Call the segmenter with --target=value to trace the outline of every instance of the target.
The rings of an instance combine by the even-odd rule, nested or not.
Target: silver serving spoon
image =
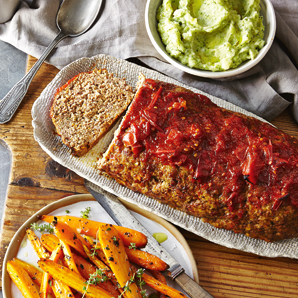
[[[80,35],[88,30],[95,20],[101,8],[102,0],[64,0],[59,9],[56,18],[56,25],[60,31],[56,37],[37,61],[27,74],[15,85],[12,88],[4,98],[0,102],[0,124],[6,123],[11,119],[27,92],[29,86],[36,73],[46,58],[61,40],[67,37],[75,37]]]

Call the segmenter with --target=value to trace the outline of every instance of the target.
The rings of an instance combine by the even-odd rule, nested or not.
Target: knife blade
[[[87,180],[85,180],[85,185],[87,189],[106,211],[116,223],[118,225],[123,226],[140,231],[147,236],[148,242],[144,250],[159,257],[169,265],[169,269],[170,275],[166,275],[171,278],[192,298],[210,298],[214,297],[211,295],[197,283],[187,275],[182,267],[156,240],[148,231],[126,208],[116,196],[103,190],[98,186]],[[100,193],[95,189],[100,190]]]

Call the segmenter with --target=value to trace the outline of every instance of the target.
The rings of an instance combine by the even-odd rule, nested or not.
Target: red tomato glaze
[[[165,83],[147,79],[134,101],[122,126],[122,130],[118,137],[118,143],[130,146],[135,156],[139,156],[142,151],[142,156],[147,159],[153,156],[159,159],[162,164],[187,167],[192,176],[194,183],[198,183],[209,192],[215,195],[222,196],[231,211],[248,200],[257,207],[272,202],[272,209],[277,210],[284,201],[298,208],[298,147],[296,139],[287,135],[271,126],[258,120],[225,110],[212,103],[206,96],[184,91],[166,91]],[[267,192],[263,192],[266,185]]]

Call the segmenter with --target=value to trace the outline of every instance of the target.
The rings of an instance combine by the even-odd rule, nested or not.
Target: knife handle
[[[175,280],[180,287],[192,298],[215,298],[211,295],[185,273],[182,273],[176,277]]]

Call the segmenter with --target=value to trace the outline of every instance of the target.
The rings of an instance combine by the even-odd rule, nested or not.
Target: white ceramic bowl
[[[181,70],[196,76],[211,78],[223,78],[238,75],[248,70],[254,66],[261,61],[261,60],[266,54],[270,48],[274,39],[276,28],[276,21],[274,9],[270,0],[260,0],[261,10],[261,14],[263,17],[263,21],[265,29],[264,34],[265,45],[260,51],[258,55],[255,59],[244,62],[236,68],[224,71],[212,72],[213,71],[202,70],[191,68],[182,64],[173,58],[168,54],[157,30],[157,23],[156,16],[158,7],[162,4],[162,0],[148,0],[146,4],[145,15],[145,20],[147,32],[152,43],[161,56],[170,63],[174,66]]]

